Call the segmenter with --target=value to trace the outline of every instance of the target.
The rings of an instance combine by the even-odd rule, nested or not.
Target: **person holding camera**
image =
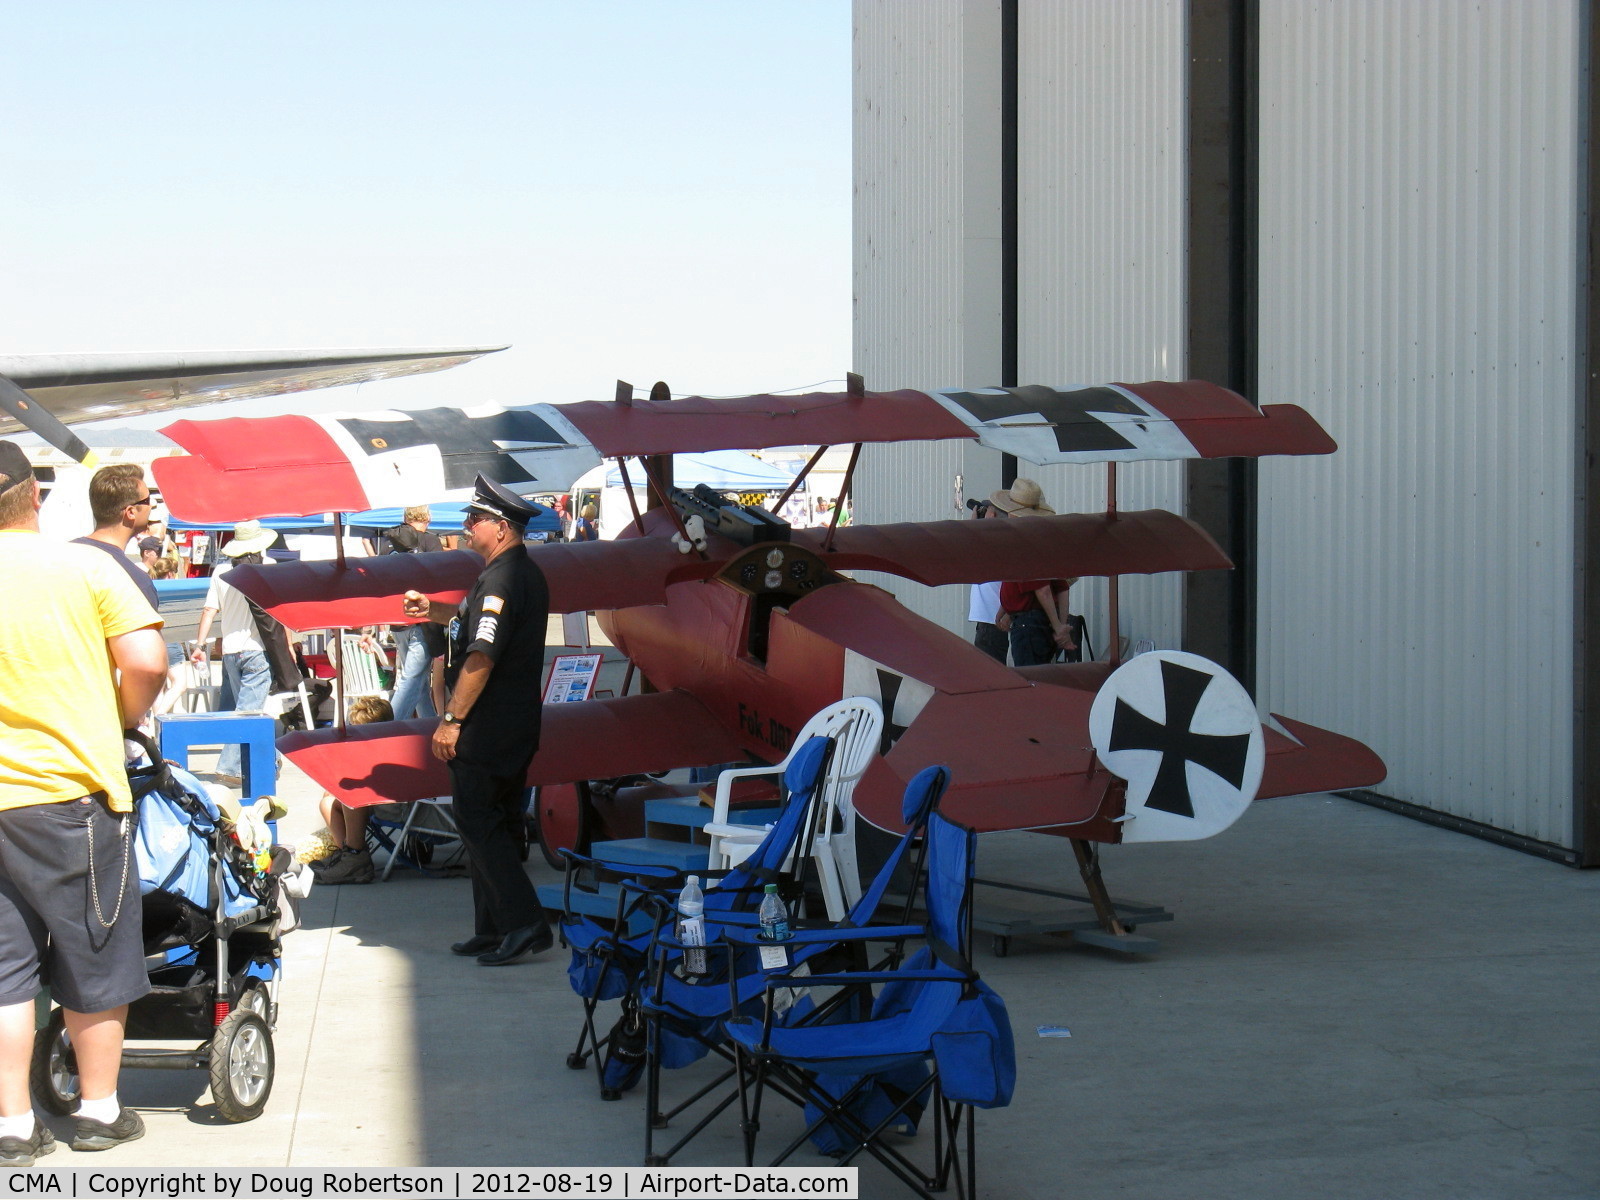
[[[994,624],[1000,609],[1000,581],[970,585],[969,619],[975,626],[973,645],[1002,664],[1006,664],[1009,641],[1008,633]],[[974,520],[1004,515],[1002,511],[994,507],[986,500],[968,499],[967,504]]]

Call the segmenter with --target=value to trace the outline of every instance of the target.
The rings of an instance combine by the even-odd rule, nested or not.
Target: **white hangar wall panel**
[[[1184,379],[1184,5],[1178,0],[1020,0],[1019,108],[1020,382],[1060,385]],[[1168,575],[1125,577],[1119,586],[1123,636],[1174,648],[1180,646],[1182,579]],[[1118,478],[1121,507],[1184,510],[1183,477],[1179,464],[1143,463],[1123,467]],[[1104,467],[1019,467],[1023,475],[1040,479],[1053,506],[1062,511],[1098,511],[1106,501]],[[1073,610],[1087,612],[1095,651],[1105,646],[1105,582],[1092,580],[1073,589]]]
[[[872,389],[989,385],[1000,378],[1000,8],[998,0],[858,0],[854,7],[854,365]],[[864,446],[854,485],[855,511],[864,522],[942,519],[960,514],[955,482],[962,475],[999,478],[998,455],[957,442]],[[888,576],[861,576],[893,591],[907,606],[949,628],[965,630],[967,588],[930,589]]]
[[[1390,764],[1382,793],[1558,845],[1572,845],[1573,743],[1575,308],[1579,6],[1570,0],[1484,0],[1422,4],[1357,3],[1346,0],[1261,0],[1260,399],[1304,403],[1342,445],[1328,458],[1262,460],[1260,646],[1264,698],[1274,709],[1362,737]]]

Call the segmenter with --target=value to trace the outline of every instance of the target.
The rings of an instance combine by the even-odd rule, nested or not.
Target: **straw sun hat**
[[[1031,479],[1019,478],[1010,487],[993,493],[990,498],[990,504],[1012,516],[1039,515],[1055,515],[1055,510],[1046,504],[1039,484]]]

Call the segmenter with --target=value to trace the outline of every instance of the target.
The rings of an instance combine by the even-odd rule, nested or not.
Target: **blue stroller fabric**
[[[202,783],[186,770],[168,765],[161,778],[138,798],[135,849],[142,895],[161,891],[210,911],[216,876],[222,877],[221,914],[225,917],[237,916],[261,904],[228,863],[216,872],[212,847],[218,838],[221,815]]]
[[[216,831],[221,816],[199,781],[182,769],[168,768],[171,786],[154,786],[139,799],[135,840],[141,895],[159,891],[183,898],[201,907],[209,907],[212,879],[209,839]]]
[[[159,892],[210,914],[219,911],[224,918],[238,916],[263,903],[228,859],[221,844],[221,813],[204,785],[190,772],[162,759],[155,742],[138,730],[126,730],[124,739],[143,748],[143,762],[128,767],[128,778],[135,808],[134,853],[143,897]],[[221,876],[222,896],[215,897],[216,880]]]

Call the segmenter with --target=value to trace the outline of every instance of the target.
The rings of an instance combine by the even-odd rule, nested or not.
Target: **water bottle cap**
[[[698,887],[699,881],[699,877],[696,875],[689,875],[687,878],[688,885]]]
[[[774,894],[779,890],[776,884],[769,883],[764,886],[764,892]]]

